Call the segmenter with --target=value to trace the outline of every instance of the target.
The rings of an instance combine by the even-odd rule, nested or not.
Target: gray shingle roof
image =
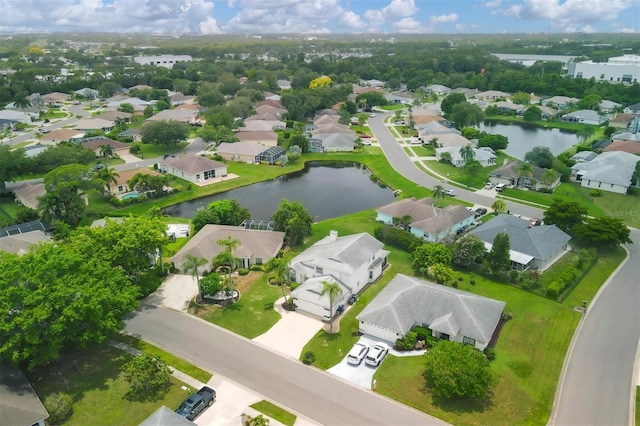
[[[623,151],[608,151],[600,154],[588,162],[584,162],[578,163],[571,167],[575,171],[582,175],[582,179],[593,180],[601,182],[619,185],[628,187],[631,183],[631,179],[637,162],[640,161],[640,157]]]
[[[37,423],[49,417],[49,414],[42,404],[37,395],[21,371],[17,368],[3,362],[0,368],[0,413],[2,416],[0,423],[4,425],[29,426]]]
[[[403,334],[410,330],[414,325],[423,325],[452,336],[461,335],[483,342],[489,342],[505,307],[506,303],[404,275],[399,273],[363,310],[356,318],[361,321]]]
[[[185,172],[192,174],[216,169],[225,168],[225,164],[199,156],[191,154],[186,154],[178,158],[174,158],[170,157],[162,160],[162,163]]]
[[[547,259],[561,248],[567,244],[571,237],[554,225],[542,225],[529,228],[529,221],[511,215],[501,214],[470,232],[478,237],[486,243],[493,244],[496,235],[501,232],[505,232],[509,235],[510,247],[511,250],[531,256],[538,259]]]
[[[219,154],[228,154],[251,155],[256,156],[262,153],[267,149],[265,146],[257,144],[253,142],[247,142],[239,141],[241,142],[230,143],[224,142],[220,143],[216,149]]]
[[[172,410],[165,406],[161,406],[160,408],[156,410],[153,414],[143,421],[139,426],[193,426],[194,423],[182,417]]]
[[[418,200],[414,198],[408,198],[381,207],[375,212],[395,217],[401,217],[407,215],[411,216],[412,220],[411,227],[425,231],[429,233],[439,233],[468,218],[475,214],[460,205],[452,205],[442,209],[433,206],[433,200],[429,198]]]

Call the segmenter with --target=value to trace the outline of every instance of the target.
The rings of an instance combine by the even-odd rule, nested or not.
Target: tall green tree
[[[465,397],[482,400],[488,397],[491,389],[495,382],[495,377],[489,361],[483,353],[468,345],[447,341],[440,341],[431,349],[426,354],[425,378],[431,391],[436,398],[449,399],[456,397]]]
[[[483,259],[487,252],[483,241],[475,235],[468,234],[457,240],[452,249],[452,262],[453,264],[467,268],[471,268],[481,260]]]
[[[10,149],[11,147],[7,145],[0,144],[0,193],[4,191],[6,182],[14,181],[15,179],[26,171],[28,161],[26,157],[24,149],[20,148],[14,150]]]
[[[158,121],[147,122],[141,129],[142,142],[150,144],[159,145],[175,146],[186,139],[189,133],[189,128],[187,124],[174,120]]]
[[[544,213],[544,222],[548,225],[555,225],[560,229],[572,235],[572,228],[584,222],[587,216],[588,210],[579,203],[574,201],[568,201],[555,197],[552,203]]]
[[[420,271],[421,269],[425,269],[436,264],[442,264],[446,266],[450,266],[452,259],[452,252],[444,244],[436,243],[427,243],[416,247],[411,254],[413,266],[416,271]]]
[[[107,187],[107,193],[110,194],[111,192],[111,184],[117,184],[117,178],[120,176],[114,168],[103,167],[105,168],[100,169],[95,172],[95,176],[103,185]]]
[[[507,207],[506,203],[502,200],[497,200],[492,204],[491,208],[498,214],[504,213],[507,209]]]
[[[524,161],[532,164],[538,167],[549,169],[553,167],[554,156],[548,147],[538,146],[525,154]]]
[[[466,146],[462,146],[459,150],[459,153],[461,156],[465,164],[471,160],[475,159],[475,152],[472,145],[464,145]]]
[[[272,219],[275,223],[275,230],[285,232],[289,244],[296,245],[302,242],[305,237],[311,235],[311,227],[313,220],[304,206],[300,202],[283,199],[280,204],[277,211],[273,214]]]
[[[548,187],[550,187],[557,180],[558,176],[558,175],[555,171],[550,169],[546,169],[544,173],[541,176],[541,181]]]
[[[538,107],[534,105],[532,105],[528,107],[527,108],[523,114],[523,119],[526,121],[537,121],[541,119],[542,117],[542,110]]]
[[[163,360],[157,356],[144,352],[139,355],[134,357],[128,362],[122,365],[121,369],[124,375],[125,381],[131,384],[134,392],[139,392],[143,391],[147,393],[155,391],[169,383],[172,374],[171,370]]]
[[[189,274],[196,279],[197,284],[199,301],[203,301],[203,292],[200,281],[200,270],[203,266],[207,265],[207,260],[190,254],[185,255],[185,260],[182,265],[182,269],[185,273]]]
[[[225,249],[214,258],[214,265],[219,266],[226,266],[228,273],[228,279],[227,283],[228,291],[233,291],[234,285],[232,278],[232,273],[236,266],[237,262],[234,252],[240,243],[240,240],[233,238],[229,235],[227,238],[218,240],[217,244]]]
[[[265,272],[268,273],[281,288],[283,297],[286,303],[286,289],[289,278],[289,267],[288,263],[284,258],[280,257],[274,257],[269,260],[264,266]]]
[[[477,126],[485,119],[485,113],[476,105],[470,104],[464,101],[463,103],[459,103],[453,106],[453,109],[450,115],[457,128],[460,128],[470,126]]]
[[[584,223],[574,226],[574,232],[577,237],[584,241],[587,245],[599,247],[611,247],[623,244],[632,244],[630,237],[630,230],[620,219],[611,217],[599,217],[595,218],[587,218]]]
[[[319,283],[322,285],[322,289],[320,293],[320,296],[328,295],[329,299],[330,317],[330,331],[333,332],[333,321],[332,321],[334,313],[333,309],[334,303],[336,298],[342,294],[342,289],[340,285],[336,281],[332,280],[323,280]]]
[[[518,180],[518,186],[522,185],[521,181],[523,177],[529,178],[533,176],[533,165],[527,162],[521,162],[518,166],[517,170]]]
[[[510,260],[510,246],[509,235],[505,232],[500,232],[495,236],[492,247],[487,256],[491,270],[494,274],[508,271],[511,265]]]
[[[46,190],[46,194],[40,199],[40,207],[42,211],[43,219],[50,222],[59,221],[63,222],[75,228],[78,225],[86,207],[85,202],[79,192],[92,188],[94,184],[89,178],[89,169],[87,166],[78,164],[71,164],[58,167],[45,175],[44,182]]]
[[[462,93],[451,93],[444,98],[441,103],[441,109],[445,114],[449,114],[453,112],[453,107],[458,104],[462,103],[466,103],[466,96]]]

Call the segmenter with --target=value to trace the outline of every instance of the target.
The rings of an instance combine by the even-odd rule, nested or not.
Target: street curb
[[[586,319],[592,309],[587,309],[586,313],[582,316],[574,333],[565,357],[559,380],[557,385],[552,409],[547,426],[555,426],[560,397],[562,393],[563,387],[567,372],[569,360],[570,360],[576,343],[577,337],[580,333]],[[600,295],[630,258],[630,252],[625,246],[620,246],[625,250],[627,254],[625,258],[618,266],[599,289],[589,304],[590,306],[595,304]]]

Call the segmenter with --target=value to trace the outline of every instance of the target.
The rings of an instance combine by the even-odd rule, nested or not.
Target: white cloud
[[[344,27],[354,29],[362,29],[367,26],[360,16],[355,13],[351,11],[347,11],[340,19],[340,23],[341,27]]]
[[[393,23],[392,26],[394,30],[400,33],[421,33],[427,31],[422,28],[421,22],[413,18],[403,18],[398,21]]]
[[[492,0],[484,3],[483,5],[488,8],[494,8],[498,7],[502,4],[502,0]]]
[[[207,17],[207,19],[199,24],[200,29],[200,33],[205,34],[219,34],[222,32],[221,31],[216,20],[212,17]]]
[[[517,17],[517,19],[528,20],[543,19],[551,21],[551,26],[555,28],[576,28],[580,25],[585,25],[597,23],[603,21],[615,20],[622,11],[632,6],[631,0],[590,0],[586,2],[583,0],[523,0],[521,3],[513,5],[508,8],[501,10],[504,15]],[[589,30],[593,28],[584,26],[583,28]]]
[[[455,27],[457,32],[462,33],[468,33],[476,29],[477,27],[477,25],[473,24],[472,25],[462,24],[456,24]]]
[[[438,24],[449,23],[457,21],[458,17],[459,16],[455,13],[451,13],[451,14],[435,16],[431,16],[429,20],[431,24]]]
[[[616,33],[628,33],[632,34],[637,32],[636,31],[634,28],[630,27],[623,27],[625,28],[620,28],[616,30],[613,31]]]
[[[369,20],[376,23],[381,23],[391,21],[395,21],[410,17],[416,14],[419,9],[416,5],[414,0],[392,0],[388,5],[381,9],[373,10],[368,10],[364,13],[364,17]]]

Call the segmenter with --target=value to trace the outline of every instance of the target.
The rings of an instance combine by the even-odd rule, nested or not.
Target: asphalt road
[[[156,307],[144,306],[126,321],[126,331],[140,336],[194,363],[224,376],[314,421],[324,425],[442,425],[446,423],[383,397],[371,391],[360,389],[316,368],[305,366],[299,361],[276,354],[242,337],[191,316],[175,311]]]
[[[625,245],[630,254],[629,259],[597,297],[597,302],[590,306],[581,326],[574,338],[574,346],[568,363],[565,367],[567,373],[561,379],[556,403],[558,411],[553,414],[549,424],[563,426],[567,425],[594,426],[627,426],[635,421],[629,418],[630,401],[633,376],[633,368],[640,332],[640,231],[632,230],[633,245]]]

